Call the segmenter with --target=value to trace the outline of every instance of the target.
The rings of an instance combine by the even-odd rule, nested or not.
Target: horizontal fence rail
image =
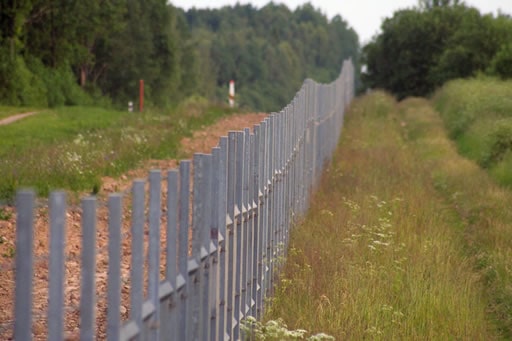
[[[66,225],[66,195],[62,192],[51,193],[49,204],[50,246],[48,261],[48,308],[43,336],[35,334],[33,324],[41,315],[33,313],[34,241],[34,191],[28,190],[18,191],[17,198],[14,324],[12,330],[14,340],[48,339],[53,340],[69,339],[65,333],[68,315],[76,314],[79,333],[76,337],[82,340],[242,340],[241,323],[248,315],[260,319],[264,311],[265,298],[271,295],[276,277],[285,256],[291,228],[308,208],[310,195],[317,184],[324,165],[329,161],[340,136],[345,109],[354,97],[354,69],[351,61],[345,61],[339,79],[330,84],[318,84],[308,78],[291,102],[280,112],[271,114],[252,129],[229,132],[209,154],[196,153],[192,160],[182,160],[177,168],[164,173],[159,170],[150,171],[148,180],[134,180],[131,195],[112,194],[108,198],[108,219],[106,231],[99,227],[97,219],[98,203],[95,197],[84,198],[81,202],[82,221],[79,232]],[[81,233],[79,306],[74,310],[66,306],[67,294],[65,265],[68,258],[65,244],[66,234]],[[107,256],[99,259],[98,233],[108,233]],[[107,279],[106,298],[98,291],[97,278],[106,272]],[[129,298],[129,305],[122,303],[122,293]],[[98,309],[99,300],[105,300],[105,309]],[[98,334],[99,323],[103,324],[104,334]],[[123,228],[127,224],[128,236],[123,237]],[[122,249],[127,248],[129,257],[123,256]],[[123,261],[129,263],[128,269],[122,268]]]

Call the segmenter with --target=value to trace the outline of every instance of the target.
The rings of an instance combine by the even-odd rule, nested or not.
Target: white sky
[[[419,2],[416,0],[340,0],[274,0],[275,3],[285,3],[292,11],[298,6],[303,4],[309,2],[317,9],[328,16],[329,19],[338,14],[354,28],[358,34],[362,44],[368,42],[374,34],[378,33],[382,20],[387,17],[391,17],[394,11],[401,9],[415,6]],[[238,1],[241,5],[250,3],[259,9],[271,0],[171,0],[170,2],[175,6],[180,7],[186,10],[193,7],[200,8],[218,8],[227,5],[235,5]],[[465,3],[471,6],[478,8],[483,13],[497,13],[498,9],[507,14],[512,14],[512,0],[466,0]]]

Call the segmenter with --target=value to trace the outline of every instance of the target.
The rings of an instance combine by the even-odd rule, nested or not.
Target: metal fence
[[[342,127],[344,111],[354,95],[354,69],[350,61],[345,61],[338,80],[326,85],[306,80],[294,99],[280,113],[273,113],[251,130],[229,132],[209,154],[195,154],[192,160],[181,161],[178,169],[169,170],[164,179],[161,170],[150,171],[148,187],[145,180],[134,180],[131,197],[113,193],[108,199],[108,256],[106,306],[106,339],[111,340],[238,340],[242,338],[240,324],[246,316],[262,317],[266,297],[271,295],[275,278],[286,252],[290,229],[308,208],[308,199],[337,143]],[[31,340],[34,336],[33,325],[34,195],[33,191],[19,191],[17,197],[15,283],[15,309],[13,336],[15,340]],[[65,271],[66,198],[64,192],[53,192],[49,200],[50,234],[47,328],[44,338],[62,341],[66,315],[65,298]],[[97,198],[88,197],[81,200],[82,211],[80,265],[79,339],[86,340],[100,338],[97,334],[97,251]],[[121,320],[121,291],[124,284],[121,272],[121,254],[123,214],[123,200],[130,201],[130,233],[129,318]],[[163,192],[162,183],[167,186]]]

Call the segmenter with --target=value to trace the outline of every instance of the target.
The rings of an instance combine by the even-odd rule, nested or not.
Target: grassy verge
[[[408,110],[409,104],[403,104],[400,109],[391,97],[378,92],[355,101],[348,115],[340,147],[322,180],[320,190],[312,200],[312,207],[305,221],[293,230],[286,264],[266,319],[283,318],[291,328],[303,328],[312,332],[324,332],[338,339],[415,340],[490,340],[499,336],[492,322],[499,314],[489,315],[490,298],[484,270],[474,270],[478,254],[468,251],[470,229],[435,185],[439,185],[440,177],[432,178],[433,173],[444,174],[440,167],[447,157],[452,159],[451,165],[455,168],[460,159],[444,135],[441,123],[435,116],[421,117]],[[417,119],[422,122],[413,125],[413,121]]]
[[[31,112],[36,111],[40,111],[40,109],[38,109],[27,107],[20,107],[6,106],[0,105],[0,120],[9,116],[17,114]]]
[[[498,183],[512,188],[512,174],[510,170],[512,166],[512,81],[502,81],[494,79],[474,79],[472,80],[458,80],[450,82],[440,89],[434,98],[434,104],[440,113],[451,136],[457,143],[458,148],[461,154],[475,161],[481,166],[489,171],[491,175]]]
[[[189,103],[171,112],[148,110],[143,113],[134,113],[87,107],[66,107],[43,111],[39,114],[7,126],[0,126],[0,179],[0,199],[8,200],[12,199],[16,189],[23,186],[35,187],[39,195],[46,196],[52,189],[61,188],[73,191],[87,191],[96,192],[100,186],[100,177],[106,175],[115,176],[135,167],[144,160],[158,158],[179,158],[178,147],[180,139],[202,126],[210,124],[220,117],[234,112],[230,109],[203,104],[199,106]]]
[[[410,131],[421,131],[423,134],[410,134],[411,142],[416,144],[418,153],[427,162],[431,164],[432,172],[432,180],[437,190],[457,213],[463,224],[465,252],[472,257],[474,270],[481,278],[484,296],[487,302],[487,312],[505,338],[512,339],[512,212],[509,207],[512,197],[512,191],[498,185],[488,173],[473,162],[459,155],[454,146],[450,143],[442,132],[443,123],[436,112],[425,101],[417,100],[403,103],[404,119],[409,123]]]

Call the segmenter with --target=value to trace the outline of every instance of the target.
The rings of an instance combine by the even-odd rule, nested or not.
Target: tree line
[[[157,106],[168,106],[194,94],[213,100],[224,101],[227,97],[227,84],[232,78],[237,84],[237,100],[240,105],[263,110],[278,110],[289,101],[305,77],[311,77],[324,82],[333,80],[339,72],[343,60],[350,57],[358,61],[359,44],[357,35],[339,15],[331,20],[309,3],[292,10],[285,6],[271,3],[259,9],[246,4],[206,10],[192,9],[187,12],[163,0],[25,0],[0,2],[0,103],[13,105],[50,106],[99,103],[121,105],[137,98],[139,81],[144,78],[146,101]]]
[[[232,79],[236,81],[239,104],[263,110],[278,110],[288,103],[300,86],[305,77],[309,77],[321,82],[332,82],[339,74],[343,60],[351,58],[358,63],[359,43],[357,33],[338,15],[330,20],[310,4],[299,6],[293,11],[284,5],[271,2],[259,10],[250,5],[239,5],[211,10],[192,9],[185,13],[194,44],[200,50],[198,61],[202,87],[200,92],[219,98],[226,98],[227,84]]]
[[[382,88],[390,91],[400,98],[408,96],[425,96],[430,94],[438,87],[451,79],[472,77],[480,74],[512,79],[512,18],[508,15],[501,13],[497,15],[483,14],[477,9],[457,0],[420,0],[417,7],[396,11],[392,17],[384,20],[381,26],[381,33],[363,48],[363,63],[367,65],[363,78],[366,86],[373,88]]]

